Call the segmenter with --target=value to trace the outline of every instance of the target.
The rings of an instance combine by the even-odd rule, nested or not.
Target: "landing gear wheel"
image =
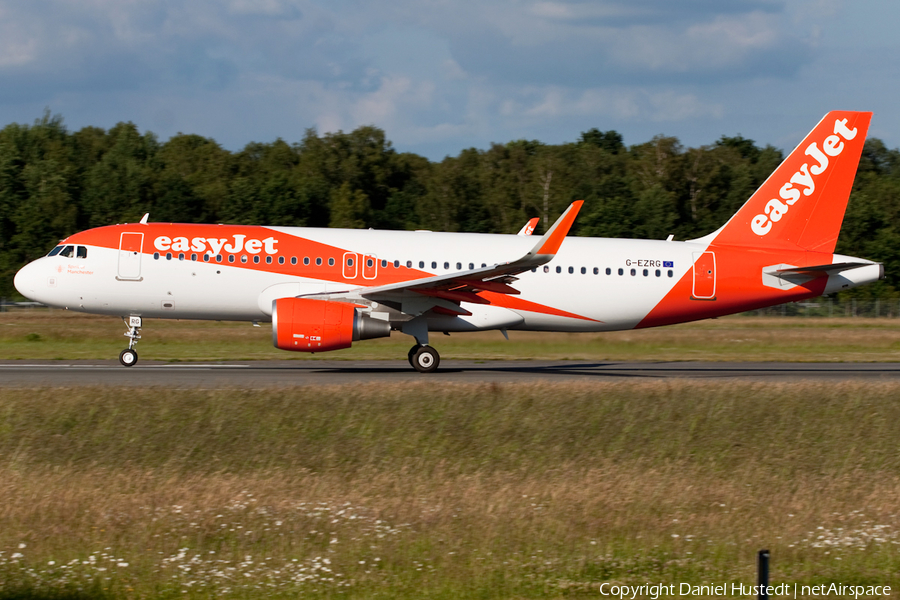
[[[120,353],[119,357],[119,361],[122,365],[126,367],[130,367],[137,363],[138,359],[138,353],[132,349],[125,349]]]
[[[428,373],[433,372],[439,367],[440,358],[438,352],[433,348],[427,345],[418,347],[412,358],[412,364],[415,369],[422,373]]]
[[[410,365],[410,366],[414,367],[415,366],[413,362],[414,356],[421,346],[417,345],[415,345],[409,350],[408,355],[408,361]]]

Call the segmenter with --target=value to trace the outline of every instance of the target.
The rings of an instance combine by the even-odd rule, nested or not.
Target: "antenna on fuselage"
[[[143,217],[141,218],[140,223],[141,224],[145,225],[148,224],[149,213],[145,213]]]

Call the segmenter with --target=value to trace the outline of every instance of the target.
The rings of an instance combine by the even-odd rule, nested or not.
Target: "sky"
[[[900,146],[900,35],[900,3],[892,0],[604,0],[590,2],[497,0],[99,0],[0,0],[0,123],[32,123],[47,110],[62,116],[69,130],[129,121],[165,140],[178,132],[205,135],[233,152],[251,142],[300,141],[309,127],[321,134],[368,125],[381,127],[398,151],[415,152],[436,161],[467,148],[524,139],[553,143],[574,142],[590,128],[619,131],[628,145],[646,142],[656,135],[676,136],[686,146],[710,145],[723,135],[739,135],[790,151],[829,109],[874,111],[870,134],[893,148]]]

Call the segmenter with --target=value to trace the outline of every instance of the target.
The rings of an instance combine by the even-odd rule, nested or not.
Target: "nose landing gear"
[[[141,339],[140,330],[142,323],[142,318],[138,316],[131,316],[126,320],[123,316],[123,320],[130,329],[124,335],[129,338],[129,344],[128,348],[122,351],[119,356],[119,362],[126,367],[130,367],[137,363],[138,359],[138,354],[133,348],[136,343]]]

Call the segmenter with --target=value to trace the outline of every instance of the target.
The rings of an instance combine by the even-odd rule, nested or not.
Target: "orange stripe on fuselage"
[[[693,280],[693,268],[689,270],[635,328],[643,328],[674,324],[726,315],[819,296],[823,293],[828,277],[820,277],[790,289],[776,289],[762,284],[762,271],[764,267],[779,264],[791,264],[797,267],[832,263],[832,254],[725,246],[712,244],[706,251],[716,253],[716,286],[715,299],[692,300]]]
[[[187,261],[192,253],[198,254],[198,262],[202,262],[203,250],[171,250],[175,239],[184,238],[189,244],[196,238],[203,238],[205,250],[213,250],[207,240],[215,239],[223,258],[221,264],[212,259],[208,263],[227,267],[274,273],[366,287],[370,287],[414,281],[435,276],[434,274],[401,265],[395,268],[391,259],[386,267],[378,266],[375,278],[363,278],[363,264],[356,266],[356,277],[346,279],[343,275],[344,254],[351,251],[259,226],[223,225],[170,224],[151,223],[146,225],[119,225],[96,228],[75,234],[66,239],[66,243],[118,249],[121,232],[144,233],[142,252],[147,256],[159,252],[162,259],[170,251],[176,261],[179,254],[184,253]],[[481,291],[476,295],[493,305],[511,309],[596,322],[600,321],[509,295],[490,291]],[[275,239],[269,246],[275,251],[267,255],[264,243],[254,255],[245,251],[230,253],[225,250],[226,245],[234,246],[237,242],[236,236],[243,236],[243,244],[250,240]],[[168,249],[160,249],[154,242],[162,236],[170,241],[162,246]],[[274,257],[271,265],[265,262],[266,255]],[[357,261],[365,260],[365,254],[357,253]],[[310,259],[310,265],[303,265],[304,256]],[[235,256],[235,263],[228,262],[228,255]],[[260,263],[254,263],[252,256],[260,256]],[[284,265],[278,263],[278,257],[285,257]],[[322,258],[322,265],[315,265],[316,258]],[[328,258],[334,258],[334,266],[328,265]],[[297,257],[297,265],[290,264],[293,257]],[[241,262],[241,256],[247,256],[247,262]],[[468,282],[477,287],[480,283]]]
[[[120,225],[96,228],[72,235],[64,242],[118,249],[121,232],[144,233],[143,254],[150,255],[159,252],[163,261],[166,252],[171,252],[175,260],[182,252],[188,261],[192,253],[198,255],[198,262],[202,262],[204,250],[214,250],[208,240],[214,239],[222,257],[221,264],[212,257],[209,263],[228,267],[267,272],[361,286],[378,286],[432,277],[433,274],[402,265],[395,267],[391,259],[384,268],[378,261],[375,278],[363,277],[366,255],[260,226],[175,224],[151,224],[144,225]],[[173,240],[182,238],[190,244],[197,238],[204,240],[202,250],[172,250]],[[343,261],[345,252],[356,253],[355,277],[344,277]],[[246,250],[246,242],[257,239],[261,244],[253,255]],[[236,236],[243,236],[241,252],[228,252],[226,246],[236,248],[237,240]],[[262,240],[273,238],[275,243],[268,243],[275,253],[268,254]],[[161,237],[168,238],[169,243],[161,245],[169,249],[161,249],[154,243]],[[273,256],[271,265],[265,262],[265,256]],[[253,256],[260,256],[260,263],[253,263]],[[310,258],[309,265],[303,265],[303,258]],[[322,259],[322,265],[315,265],[317,257]],[[235,256],[235,262],[228,262],[228,256]],[[284,264],[278,264],[278,257],[284,257]],[[290,264],[292,257],[297,259],[297,265]],[[334,259],[334,265],[328,265],[329,258]],[[243,256],[247,256],[247,262],[240,262]]]

